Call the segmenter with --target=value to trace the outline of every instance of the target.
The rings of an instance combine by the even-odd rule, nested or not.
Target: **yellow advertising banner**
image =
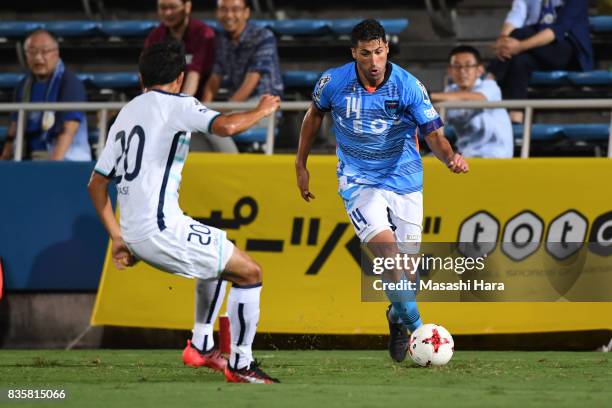
[[[180,198],[181,207],[190,217],[225,229],[238,247],[245,249],[263,268],[264,280],[259,331],[274,333],[363,334],[383,334],[387,331],[384,302],[362,302],[358,241],[337,192],[336,158],[331,156],[310,156],[311,190],[317,198],[310,203],[302,201],[295,185],[294,156],[230,155],[197,153],[191,155],[185,166]],[[605,252],[593,254],[608,275],[612,272],[612,257],[605,250],[612,242],[612,161],[603,159],[470,160],[471,172],[465,175],[452,174],[434,158],[424,158],[425,172],[423,242],[455,242],[485,231],[500,240],[517,233],[526,224],[544,241],[557,239],[554,234],[569,232],[573,218],[582,226],[585,242],[600,241]],[[193,323],[194,281],[157,271],[143,263],[123,271],[115,270],[107,254],[91,324],[143,327],[190,329]],[[601,329],[612,329],[612,302],[420,302],[423,321],[442,324],[455,334],[508,333]],[[517,257],[515,269],[527,271],[529,263]],[[498,256],[511,256],[498,245],[493,252]]]

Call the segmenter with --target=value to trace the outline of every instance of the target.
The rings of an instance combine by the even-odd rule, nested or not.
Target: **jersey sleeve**
[[[329,69],[328,71],[324,72],[317,82],[314,89],[312,94],[312,98],[313,102],[318,109],[322,111],[326,112],[330,111],[332,107],[331,103],[332,101],[333,89],[333,84],[331,84],[333,78],[332,73]]]
[[[197,131],[205,133],[212,133],[212,125],[214,121],[221,113],[210,109],[203,105],[195,97],[183,97],[183,102],[177,105],[177,109],[175,109],[174,114],[170,119],[177,131]]]
[[[115,156],[115,148],[116,144],[114,138],[109,131],[105,146],[94,168],[94,171],[108,178],[113,177],[115,171],[115,167],[117,159]]]
[[[443,127],[443,123],[439,115],[433,106],[429,97],[428,92],[424,85],[417,79],[413,77],[407,81],[404,98],[405,107],[417,123],[421,135],[425,136],[439,128]]]

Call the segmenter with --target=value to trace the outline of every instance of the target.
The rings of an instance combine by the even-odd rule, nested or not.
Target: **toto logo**
[[[563,260],[572,256],[584,245],[589,227],[589,221],[585,216],[575,209],[570,209],[556,216],[550,221],[547,230],[544,220],[534,212],[529,210],[524,210],[514,215],[507,220],[502,229],[500,221],[492,214],[483,210],[475,213],[467,218],[461,223],[458,234],[459,252],[465,256],[486,256],[495,250],[496,243],[499,238],[502,252],[510,258],[516,261],[522,261],[537,251],[541,244],[545,242],[545,249],[554,259]],[[612,256],[612,211],[597,216],[592,224],[588,238],[588,246],[590,251],[601,256]]]

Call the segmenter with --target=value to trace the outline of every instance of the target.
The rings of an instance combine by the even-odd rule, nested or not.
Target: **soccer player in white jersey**
[[[183,352],[183,363],[193,366],[205,366],[223,372],[228,382],[272,383],[279,382],[262,371],[252,356],[251,348],[259,318],[259,306],[262,277],[261,269],[246,253],[237,248],[228,240],[224,231],[200,223],[183,214],[177,201],[182,169],[188,152],[191,131],[210,132],[220,136],[229,136],[242,132],[278,109],[281,100],[276,96],[263,95],[256,108],[247,112],[224,115],[207,108],[193,97],[179,94],[184,78],[185,55],[182,46],[175,42],[153,44],[144,50],[139,59],[139,70],[144,92],[124,106],[110,130],[108,140],[92,174],[88,189],[96,210],[112,240],[112,259],[117,268],[122,269],[140,260],[166,272],[197,279],[196,298],[196,320],[193,337]],[[220,308],[219,293],[224,286],[221,279],[232,282],[228,303],[232,341],[229,361],[221,356],[212,339],[212,325]],[[120,209],[120,224],[116,221],[107,189],[111,180],[116,183]]]
[[[455,173],[468,172],[468,165],[461,155],[453,151],[443,133],[443,123],[432,105],[425,87],[411,74],[386,59],[389,50],[384,29],[378,21],[370,19],[357,24],[352,30],[351,49],[354,62],[324,72],[313,91],[313,102],[303,121],[296,161],[297,184],[302,198],[307,201],[314,197],[309,188],[309,173],[306,166],[311,146],[319,130],[325,113],[331,112],[337,143],[339,191],[348,215],[361,242],[366,243],[375,256],[394,258],[398,253],[417,254],[420,247],[423,212],[422,203],[423,172],[417,136],[420,132],[436,157]],[[422,324],[413,293],[405,291],[386,291],[387,296],[391,302],[387,312],[390,333],[389,352],[394,361],[403,361],[407,355],[408,331],[413,331]],[[383,280],[397,282],[416,271],[387,270],[383,275]]]

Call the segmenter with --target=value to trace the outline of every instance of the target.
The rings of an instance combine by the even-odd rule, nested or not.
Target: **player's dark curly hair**
[[[449,54],[448,60],[450,61],[453,56],[460,53],[468,53],[473,55],[476,61],[479,65],[482,63],[482,60],[480,52],[475,48],[471,46],[467,45],[460,45],[454,48],[453,48]]]
[[[175,41],[167,41],[153,44],[143,50],[139,59],[139,70],[144,87],[148,88],[155,85],[164,85],[176,80],[185,67],[185,53],[183,45],[179,42]]]
[[[366,19],[357,24],[352,30],[351,35],[351,45],[353,48],[357,47],[358,42],[361,41],[366,42],[374,40],[381,40],[386,43],[386,33],[384,28],[377,20],[373,19]]]

